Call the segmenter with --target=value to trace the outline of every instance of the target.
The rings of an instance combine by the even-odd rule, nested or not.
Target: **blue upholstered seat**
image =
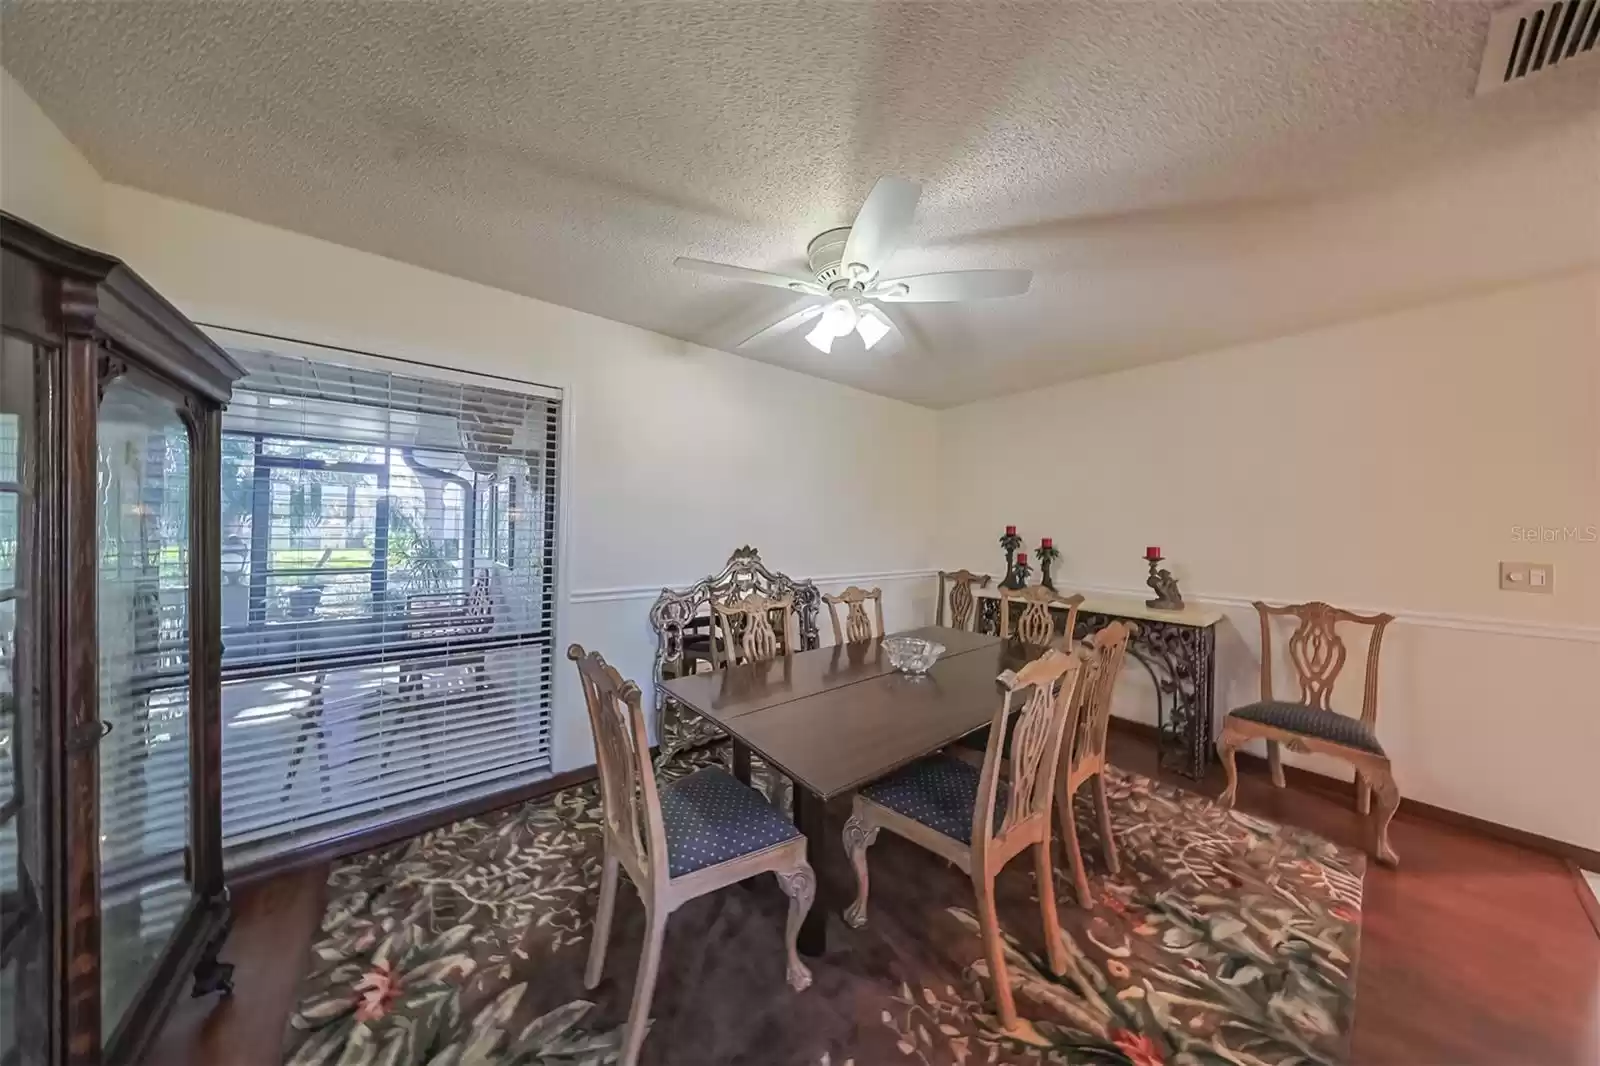
[[[801,836],[796,828],[759,793],[720,768],[708,767],[661,786],[659,796],[667,847],[669,876],[677,877],[766,849]]]
[[[980,769],[964,761],[947,755],[935,755],[910,764],[891,775],[861,789],[861,796],[961,842],[970,844],[974,809],[978,798]],[[1007,796],[1003,781],[997,793],[994,816],[997,829],[1004,816]]]
[[[1386,754],[1374,733],[1357,718],[1304,704],[1284,701],[1263,701],[1236,709],[1231,713],[1235,717],[1381,755]]]

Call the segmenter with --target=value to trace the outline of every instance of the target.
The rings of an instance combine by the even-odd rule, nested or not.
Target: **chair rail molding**
[[[1387,612],[1396,616],[1396,624],[1540,639],[1600,643],[1600,626],[1571,623],[1551,623],[1442,612],[1414,611],[1391,606],[1356,605],[1350,609],[1363,613]],[[656,598],[664,587],[680,587],[687,582],[571,590],[566,600],[574,604]],[[810,579],[819,586],[880,583],[937,577],[937,568],[917,569],[816,576]],[[1213,606],[1253,611],[1253,602],[1259,598],[1268,602],[1296,602],[1296,597],[1287,595],[1265,596],[1185,592],[1188,600]],[[1065,590],[1090,594],[1145,598],[1148,588],[1076,582],[1059,575],[1056,583]]]
[[[567,602],[574,604],[642,599],[655,600],[665,588],[678,588],[693,585],[693,581],[680,581],[643,585],[571,590]],[[894,581],[902,581],[936,577],[937,569],[922,569],[828,575],[818,575],[807,579],[819,587],[851,584],[864,585]]]
[[[1438,612],[1413,611],[1391,606],[1357,606],[1349,608],[1359,613],[1389,613],[1395,616],[1395,624],[1551,640],[1600,643],[1600,626],[1575,623],[1551,623]],[[1248,596],[1228,594],[1198,594],[1185,590],[1187,601],[1254,612],[1253,604],[1257,599],[1272,603],[1286,603],[1317,598],[1313,595]],[[1055,582],[1066,592],[1143,598],[1148,595],[1148,588],[1080,583],[1058,574]]]

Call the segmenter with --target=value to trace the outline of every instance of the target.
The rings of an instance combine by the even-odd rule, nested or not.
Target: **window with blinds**
[[[225,415],[222,450],[223,828],[229,863],[236,865],[524,782],[549,770],[560,394],[345,365],[276,352],[235,351],[247,371]]]

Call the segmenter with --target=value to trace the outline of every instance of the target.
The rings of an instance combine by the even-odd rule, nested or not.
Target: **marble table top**
[[[1198,627],[1208,627],[1219,623],[1225,615],[1218,609],[1189,604],[1180,610],[1163,610],[1147,607],[1140,597],[1103,594],[1087,594],[1079,609],[1083,613],[1100,613],[1124,618],[1166,622],[1179,625]],[[973,589],[974,595],[979,598],[999,600],[1000,590],[994,587]],[[1059,592],[1065,597],[1073,594],[1071,589],[1062,585]]]

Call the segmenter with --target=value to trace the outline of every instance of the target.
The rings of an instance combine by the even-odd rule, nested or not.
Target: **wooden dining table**
[[[733,738],[734,774],[748,784],[752,751],[795,783],[794,823],[807,836],[809,857],[818,879],[817,898],[800,933],[800,950],[814,956],[826,952],[827,915],[838,909],[847,889],[842,883],[846,859],[836,826],[830,827],[827,806],[859,788],[990,723],[999,706],[998,674],[1034,659],[1043,649],[987,635],[940,627],[923,627],[906,632],[945,645],[946,651],[925,676],[916,677],[894,672],[879,641],[837,645],[661,682],[667,694],[716,724]]]

